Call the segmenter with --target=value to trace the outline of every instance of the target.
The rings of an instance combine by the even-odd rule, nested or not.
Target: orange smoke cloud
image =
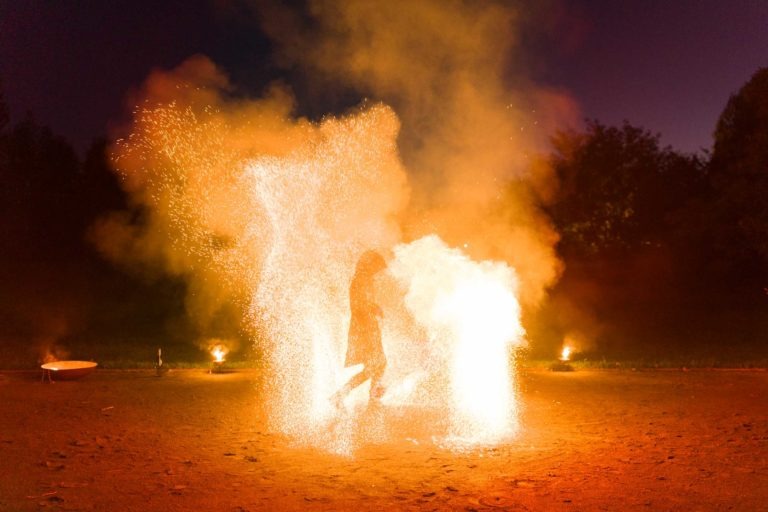
[[[119,213],[103,220],[93,231],[104,253],[128,264],[137,261],[162,266],[166,271],[185,278],[189,284],[188,307],[191,317],[205,325],[228,307],[233,321],[254,340],[259,339],[274,370],[272,377],[273,418],[281,430],[303,435],[337,384],[338,355],[343,351],[348,313],[347,283],[359,253],[370,247],[390,247],[400,240],[400,215],[408,199],[407,179],[397,152],[398,118],[389,107],[379,104],[366,105],[345,117],[328,118],[317,124],[290,116],[294,99],[284,87],[274,86],[259,100],[235,100],[227,96],[228,81],[207,58],[194,57],[172,72],[156,72],[148,79],[127,136],[117,141],[112,149],[115,166],[139,216]]]
[[[329,83],[356,89],[391,104],[404,122],[399,144],[414,190],[405,234],[413,239],[436,231],[453,246],[463,246],[476,259],[502,259],[511,263],[520,273],[522,301],[534,307],[560,274],[560,264],[553,249],[558,237],[537,205],[551,196],[554,180],[549,168],[535,158],[547,148],[551,129],[573,119],[576,109],[568,97],[558,92],[535,87],[524,75],[508,76],[515,65],[519,27],[525,14],[502,2],[463,2],[455,0],[423,0],[416,2],[387,2],[316,0],[310,2],[310,18],[272,3],[261,3],[262,28],[279,44],[283,64],[298,64],[309,70],[312,80],[326,90]]]
[[[537,91],[522,79],[513,90],[501,78],[514,41],[515,12],[499,4],[426,1],[413,2],[311,1],[312,26],[303,27],[295,13],[271,5],[265,30],[283,47],[282,61],[301,64],[323,87],[335,82],[375,98],[343,116],[314,121],[293,116],[296,99],[285,85],[273,85],[258,99],[233,98],[227,77],[207,57],[193,57],[173,71],[152,73],[139,94],[132,122],[112,148],[114,164],[131,199],[133,211],[113,214],[94,227],[93,234],[104,254],[130,265],[139,262],[187,279],[189,314],[205,328],[227,311],[233,323],[264,346],[271,373],[269,393],[275,427],[299,438],[319,439],[318,419],[330,415],[328,398],[346,378],[341,367],[349,319],[348,287],[357,258],[365,249],[395,249],[394,277],[409,295],[430,297],[431,304],[389,308],[390,321],[386,349],[404,356],[390,366],[389,374],[402,377],[392,394],[407,398],[412,391],[448,404],[462,420],[452,427],[454,436],[469,437],[484,429],[487,440],[505,434],[514,420],[514,389],[509,380],[509,346],[522,343],[518,298],[532,308],[558,276],[559,264],[553,249],[557,236],[535,205],[552,192],[552,176],[534,157],[544,146],[547,129],[571,107],[567,99],[548,91]],[[501,401],[481,405],[466,395],[479,393],[471,384],[494,390]],[[438,365],[413,355],[415,335],[425,333],[422,354],[443,353]],[[417,263],[429,260],[445,262],[426,286]],[[448,383],[437,391],[416,389],[433,374],[443,374]],[[499,299],[493,308],[468,309],[486,291]],[[349,451],[350,435],[323,441],[337,451]],[[450,299],[433,295],[450,283]],[[466,354],[486,354],[474,366]],[[475,350],[475,332],[487,344]],[[489,359],[496,364],[476,379]],[[471,261],[501,259],[513,265]]]

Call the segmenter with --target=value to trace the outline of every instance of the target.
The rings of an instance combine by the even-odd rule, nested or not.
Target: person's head
[[[372,250],[366,250],[361,256],[358,261],[356,268],[356,273],[364,273],[372,276],[388,267],[384,258],[379,252]]]

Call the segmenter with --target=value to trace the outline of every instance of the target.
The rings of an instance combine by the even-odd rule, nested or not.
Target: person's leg
[[[370,398],[376,400],[380,400],[384,394],[385,389],[381,383],[386,367],[386,360],[382,359],[371,366],[371,372],[370,370],[371,377]]]
[[[341,403],[348,394],[354,389],[365,382],[367,379],[371,378],[371,371],[370,366],[366,365],[363,369],[348,380],[346,384],[341,387],[337,392],[332,395],[331,400],[337,405],[341,405]]]
[[[357,387],[362,384],[371,377],[371,371],[370,367],[366,364],[361,371],[352,377],[350,379],[343,387],[344,393],[344,397]]]

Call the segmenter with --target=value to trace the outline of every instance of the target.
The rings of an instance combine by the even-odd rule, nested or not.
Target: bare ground
[[[292,446],[291,440],[266,431],[256,370],[210,375],[201,370],[184,370],[157,377],[150,371],[99,371],[79,381],[44,384],[37,373],[0,373],[0,511],[61,510],[134,511],[379,510],[765,510],[768,505],[768,372],[762,371],[581,371],[570,373],[525,370],[519,378],[522,405],[521,430],[513,441],[495,448],[453,453],[425,440],[408,439],[401,413],[384,413],[400,419],[388,442],[362,446],[353,457],[342,457],[317,450]]]

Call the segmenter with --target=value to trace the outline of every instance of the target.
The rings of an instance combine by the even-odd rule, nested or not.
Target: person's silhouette
[[[349,290],[351,314],[345,363],[346,368],[361,363],[365,366],[332,396],[332,401],[339,408],[343,400],[352,390],[371,378],[370,398],[375,400],[380,399],[384,391],[381,382],[387,363],[383,349],[379,321],[382,316],[382,310],[375,300],[374,293],[374,278],[378,273],[386,268],[385,260],[378,252],[370,250],[362,254],[358,262]]]

